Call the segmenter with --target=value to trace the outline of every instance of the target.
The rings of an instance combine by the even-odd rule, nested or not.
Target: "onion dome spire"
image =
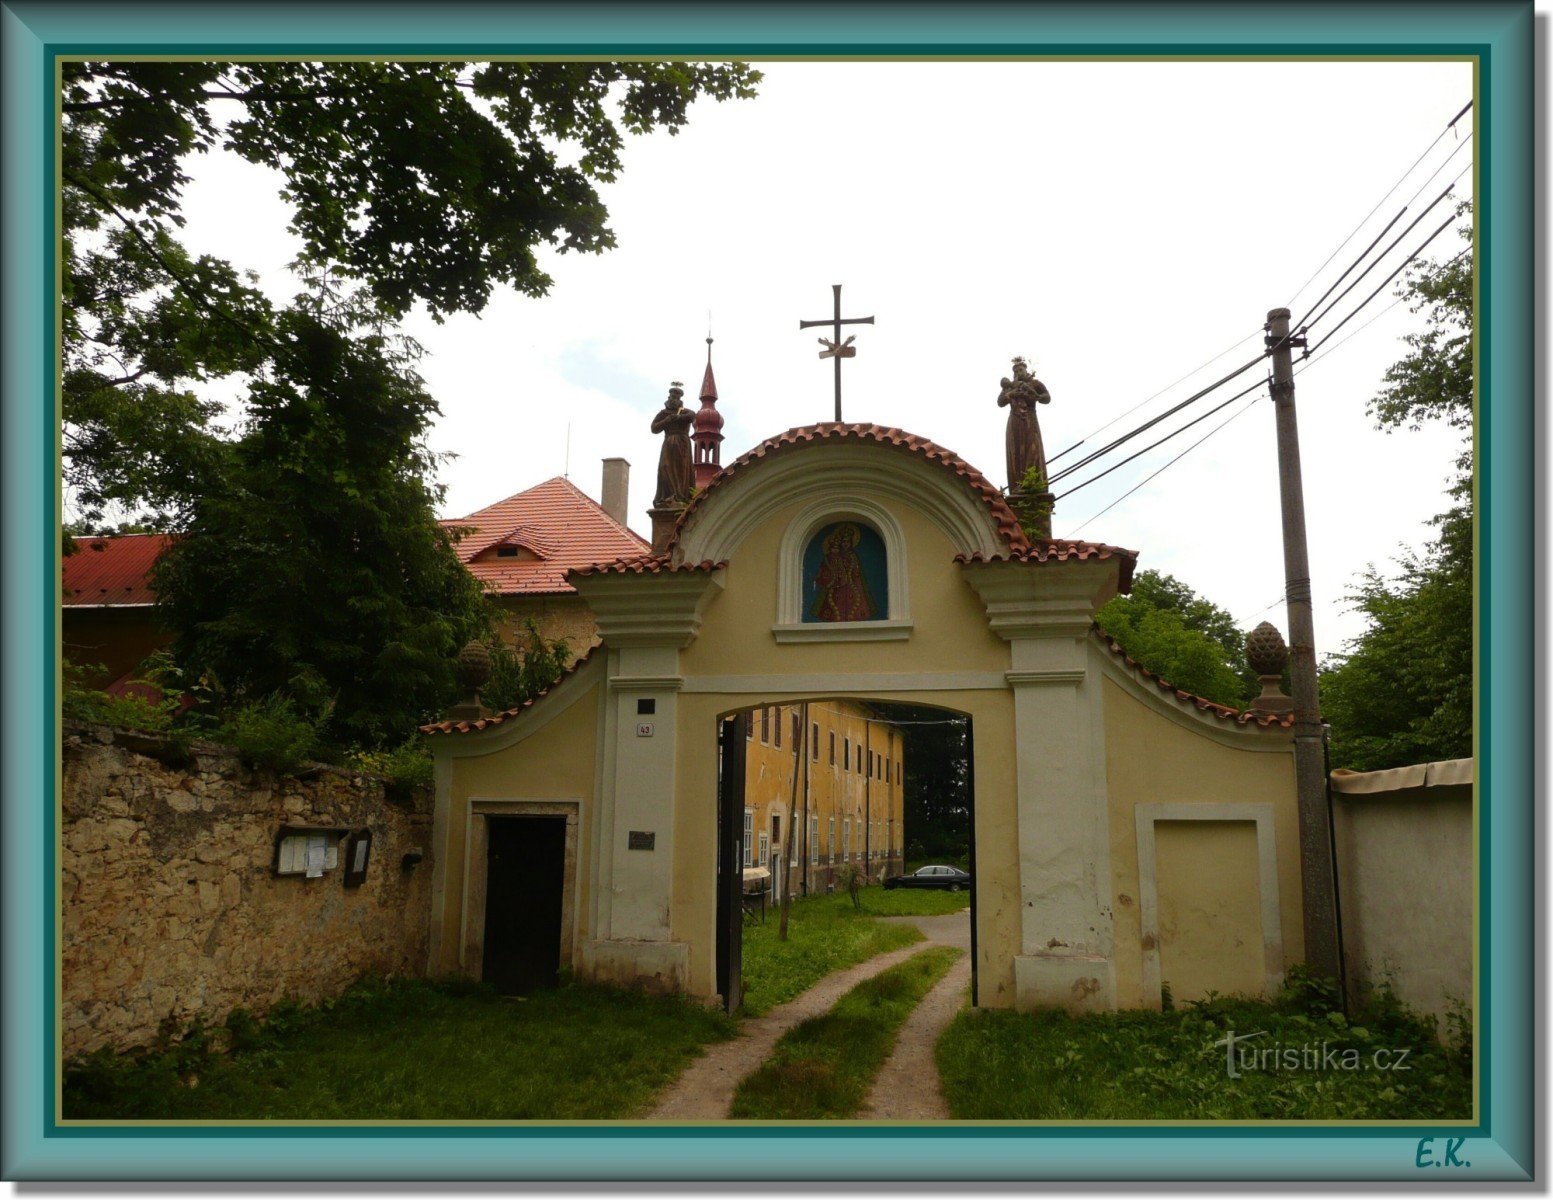
[[[708,347],[707,361],[700,393],[700,407],[695,415],[692,439],[694,444],[694,480],[697,490],[703,488],[720,470],[720,445],[723,440],[722,429],[725,420],[716,407],[718,397],[711,358],[713,338],[709,335],[706,339]]]

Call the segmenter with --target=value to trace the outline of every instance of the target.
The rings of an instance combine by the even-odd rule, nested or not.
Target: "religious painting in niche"
[[[803,622],[846,622],[882,620],[888,616],[886,553],[882,538],[876,531],[859,521],[845,520],[825,525],[808,542],[803,555]]]

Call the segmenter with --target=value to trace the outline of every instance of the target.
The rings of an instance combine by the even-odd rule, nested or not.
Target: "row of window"
[[[892,856],[893,822],[869,821],[871,836],[866,846],[864,840],[865,822],[843,817],[841,847],[839,857],[836,848],[836,817],[829,817],[823,858],[820,853],[818,817],[810,815],[808,830],[809,861],[813,864],[884,859]],[[754,828],[754,808],[745,808],[744,815],[743,866],[747,868],[755,866],[769,867],[772,843],[780,844],[780,815],[773,815],[771,835],[762,830],[756,839]]]
[[[752,715],[746,727],[747,740],[755,740],[758,725],[760,742],[779,748],[783,745],[781,711],[763,707],[759,712],[758,720]],[[900,763],[869,748],[866,752],[866,773],[888,784],[902,778]],[[864,746],[857,746],[855,754],[850,737],[843,737],[841,766],[843,770],[865,773]],[[818,762],[820,758],[821,731],[818,723],[811,723],[811,760]],[[800,715],[794,711],[791,715],[791,737],[794,753],[798,753],[798,743],[801,731]],[[830,730],[828,740],[828,761],[831,766],[837,766],[837,736]]]

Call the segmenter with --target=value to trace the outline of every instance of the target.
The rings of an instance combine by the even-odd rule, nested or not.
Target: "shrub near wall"
[[[312,1000],[334,995],[364,973],[417,976],[425,972],[430,905],[431,795],[386,798],[381,780],[321,766],[299,779],[246,769],[232,749],[196,741],[186,752],[173,741],[67,722],[64,727],[61,832],[62,975],[61,1026],[66,1059],[102,1046],[124,1047],[148,1043],[164,1023],[219,1022],[237,1005],[259,1012],[286,995]],[[340,865],[317,878],[275,874],[276,836],[284,825],[370,829],[373,843],[362,886],[344,888],[345,844],[340,844]],[[401,860],[413,850],[427,857],[408,869]]]

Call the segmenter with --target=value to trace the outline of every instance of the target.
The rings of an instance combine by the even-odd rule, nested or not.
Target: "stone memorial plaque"
[[[646,850],[650,851],[655,849],[655,831],[637,831],[633,830],[628,832],[628,850]]]

